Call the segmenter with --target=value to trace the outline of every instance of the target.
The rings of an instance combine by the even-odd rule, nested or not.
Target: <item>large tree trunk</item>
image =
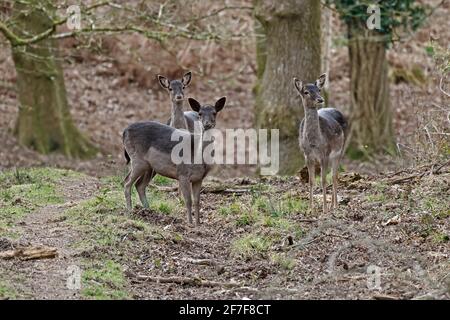
[[[58,50],[56,40],[46,39],[33,45],[12,47],[12,52],[17,74],[17,82],[20,108],[16,131],[20,144],[31,147],[42,153],[47,154],[51,152],[60,152],[70,157],[83,158],[91,156],[96,152],[94,147],[80,133],[75,126],[70,116],[62,68],[58,56]],[[51,27],[52,23],[48,15],[54,8],[40,0],[33,0],[31,5],[22,5],[16,1],[15,10],[22,12],[13,19],[16,23],[13,30],[19,36],[25,38],[41,33]],[[39,5],[45,7],[46,11],[37,8]]]
[[[354,29],[350,30],[349,45],[349,50],[351,69],[351,113],[350,117],[351,123],[351,139],[349,151],[350,155],[357,158],[370,156],[371,154],[382,151],[393,152],[394,138],[392,119],[392,112],[390,104],[388,72],[388,63],[386,57],[386,45],[384,41],[367,30]]]
[[[280,169],[279,174],[286,175],[294,174],[300,167],[304,160],[303,155],[300,151],[298,140],[298,128],[303,115],[303,108],[300,100],[293,87],[293,76],[308,82],[314,81],[320,74],[321,57],[320,46],[321,39],[320,24],[321,19],[320,10],[320,1],[314,0],[255,0],[255,16],[260,24],[257,28],[258,42],[257,48],[258,70],[259,77],[256,89],[256,124],[258,128],[280,129]]]

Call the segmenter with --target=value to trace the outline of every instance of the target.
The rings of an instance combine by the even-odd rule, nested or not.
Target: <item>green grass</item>
[[[0,298],[3,299],[16,299],[18,295],[16,291],[9,285],[5,282],[1,280],[0,281]]]
[[[450,197],[448,197],[449,199],[445,200],[445,198],[443,199],[438,199],[434,197],[426,197],[423,202],[423,206],[426,210],[428,212],[434,217],[438,219],[445,219],[450,217],[450,204],[449,206],[450,201]]]
[[[377,194],[371,194],[366,196],[366,201],[371,202],[384,202],[386,201],[386,197],[385,194],[379,193],[375,193]]]
[[[286,254],[276,253],[277,254],[272,254],[270,257],[271,262],[276,266],[282,269],[287,270],[291,270],[295,268],[296,262],[293,258],[287,257],[287,255]]]
[[[110,247],[114,248],[121,242],[124,237],[132,237],[136,239],[140,239],[144,238],[146,232],[150,232],[150,226],[139,220],[132,218],[129,214],[125,213],[125,207],[122,193],[119,191],[114,191],[104,188],[98,195],[91,199],[87,200],[68,210],[65,213],[68,223],[78,230],[87,235],[81,243],[86,245],[90,242],[89,247],[93,246]]]
[[[308,211],[308,206],[307,202],[303,200],[289,194],[284,194],[280,200],[276,201],[266,196],[257,197],[252,200],[253,203],[252,207],[253,211],[263,214],[270,215],[274,217],[284,217]]]
[[[241,215],[238,216],[235,223],[237,227],[240,227],[252,225],[256,222],[257,218],[255,215],[249,212],[246,212]]]
[[[173,184],[175,180],[165,177],[158,175],[156,175],[152,180],[153,183],[158,186],[169,186]]]
[[[224,216],[235,215],[237,215],[241,213],[242,211],[242,204],[237,201],[234,201],[234,202],[227,206],[223,206],[218,209],[219,213]]]
[[[250,258],[259,255],[264,255],[270,248],[272,244],[272,240],[270,238],[262,236],[255,234],[251,234],[246,236],[245,236],[236,240],[232,243],[232,253],[236,255],[240,256],[244,258]]]
[[[165,193],[153,190],[149,190],[148,197],[150,209],[158,212],[170,215],[171,214],[182,210],[183,206],[176,200],[172,199]]]
[[[66,170],[47,168],[31,168],[29,169],[12,170],[0,173],[0,236],[11,237],[17,236],[13,230],[17,222],[27,214],[31,213],[42,207],[47,205],[63,203],[64,199],[58,191],[56,186],[59,181],[64,178],[75,178],[83,176],[75,172]]]
[[[132,247],[145,247],[152,241],[168,240],[178,242],[183,240],[180,235],[163,230],[160,226],[153,225],[145,221],[140,217],[127,212],[120,178],[109,177],[102,179],[103,187],[92,198],[80,203],[76,206],[65,211],[66,221],[82,235],[81,240],[73,244],[76,248],[90,252],[90,263],[83,274],[83,288],[82,293],[84,297],[92,299],[126,299],[131,298],[126,291],[126,283],[120,264],[109,260],[113,256],[121,258]],[[165,214],[172,214],[179,206],[164,194],[154,190],[148,189],[150,205],[152,209]],[[133,204],[138,202],[135,190],[133,196]]]
[[[436,231],[431,233],[431,238],[432,242],[439,244],[443,244],[449,242],[450,240],[449,234],[441,232],[438,232]]]
[[[97,248],[103,248],[106,250],[117,250],[120,248],[126,249],[130,242],[123,239],[132,239],[139,242],[146,243],[153,240],[172,238],[176,236],[164,231],[158,226],[152,225],[144,221],[140,217],[130,214],[126,209],[122,187],[118,188],[116,183],[120,180],[113,177],[102,179],[104,184],[102,189],[90,199],[80,203],[78,205],[67,210],[65,214],[68,223],[72,225],[75,229],[84,234],[83,239],[75,244],[76,247],[88,249]],[[151,209],[166,214],[171,214],[180,207],[164,194],[157,191],[150,190],[149,199]],[[133,196],[133,203],[136,204],[138,200],[134,191]]]
[[[326,176],[326,181],[327,185],[331,184],[332,182],[332,176],[331,172],[328,172]],[[321,178],[320,174],[316,176],[315,177],[315,184],[316,186],[320,186],[322,185]]]
[[[82,296],[89,299],[102,300],[110,300],[131,299],[126,289],[127,283],[121,265],[113,261],[109,260],[102,263],[91,265],[82,273]]]

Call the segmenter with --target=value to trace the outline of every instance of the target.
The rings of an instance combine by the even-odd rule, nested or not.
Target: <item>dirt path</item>
[[[79,265],[79,258],[76,251],[70,246],[78,237],[78,232],[65,223],[63,214],[65,210],[92,196],[96,189],[98,183],[96,179],[88,177],[64,179],[58,184],[59,190],[65,200],[64,204],[46,206],[27,216],[20,222],[21,236],[16,242],[22,246],[31,246],[42,245],[57,248],[58,256],[54,259],[47,259],[31,261],[22,261],[16,258],[3,264],[8,273],[13,273],[17,281],[14,285],[20,292],[25,294],[24,298],[41,299],[79,299],[79,290],[72,290],[68,288],[67,283],[70,267]]]

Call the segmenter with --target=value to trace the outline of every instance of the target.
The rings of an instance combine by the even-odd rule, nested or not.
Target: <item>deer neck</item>
[[[172,110],[170,126],[171,126],[177,129],[187,129],[187,123],[184,116],[183,107],[183,101],[179,101],[181,102],[173,102],[172,106]]]
[[[191,138],[192,136],[194,140],[194,163],[197,164],[204,164],[203,157],[203,152],[208,143],[204,141],[204,130],[205,132],[203,125],[200,123],[195,125],[194,130],[195,131],[191,134]]]
[[[318,109],[307,101],[303,101],[305,116],[304,133],[307,139],[312,141],[319,140],[321,135],[320,130],[318,111]]]

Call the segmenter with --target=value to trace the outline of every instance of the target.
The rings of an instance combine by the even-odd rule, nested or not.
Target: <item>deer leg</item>
[[[327,212],[327,201],[326,197],[327,193],[327,180],[326,182],[327,166],[328,168],[326,161],[321,161],[321,178],[323,193],[323,213],[326,214]]]
[[[338,173],[339,159],[333,159],[332,166],[333,187],[332,207],[332,209],[337,208],[338,204],[337,195]]]
[[[200,224],[200,212],[199,214],[200,208],[200,197],[202,182],[200,179],[200,181],[192,183],[192,188],[194,204],[194,211],[196,224],[197,228]]]
[[[147,170],[147,166],[143,163],[139,163],[135,164],[132,164],[132,168],[130,173],[127,177],[124,182],[124,191],[127,207],[127,209],[131,211],[132,209],[131,190],[132,186],[138,179],[144,175]]]
[[[192,191],[191,184],[189,180],[185,178],[180,178],[179,181],[179,188],[181,192],[183,195],[186,207],[187,213],[186,211],[188,223],[192,224],[193,223],[192,218]]]
[[[154,176],[154,172],[153,169],[149,169],[143,176],[139,178],[135,185],[137,191],[141,202],[144,208],[149,208],[149,205],[146,194],[146,188]]]
[[[310,209],[312,213],[313,211],[313,191],[315,175],[315,167],[313,162],[308,162],[307,165],[308,169],[309,183],[309,199]]]

